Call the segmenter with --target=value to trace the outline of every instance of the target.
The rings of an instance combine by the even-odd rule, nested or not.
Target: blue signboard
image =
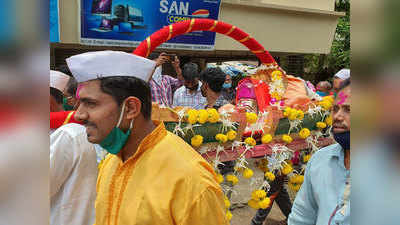
[[[49,22],[50,38],[50,42],[59,42],[59,14],[58,10],[59,10],[58,4],[58,0],[50,0],[49,5]]]
[[[158,30],[173,23],[194,18],[208,18],[217,20],[220,6],[220,0],[115,0],[81,0],[81,43],[89,45],[127,46],[134,47],[153,33]],[[215,39],[215,33],[206,31],[197,31],[187,34],[178,36],[161,45],[162,48],[167,48],[193,50],[210,50],[214,49]]]

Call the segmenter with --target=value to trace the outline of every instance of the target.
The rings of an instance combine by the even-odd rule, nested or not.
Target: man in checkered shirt
[[[203,108],[207,101],[205,97],[202,96],[201,91],[201,87],[202,83],[199,80],[199,69],[197,64],[193,63],[186,63],[183,68],[182,73],[184,80],[184,86],[180,87],[174,94],[173,105],[176,106],[183,106],[196,109],[200,109]]]
[[[173,95],[176,90],[183,85],[183,79],[181,70],[179,66],[179,60],[177,56],[175,56],[175,60],[170,60],[169,56],[168,56],[163,52],[155,59],[156,63],[156,68],[150,81],[151,93],[152,98],[152,102],[157,102],[161,106],[171,107],[173,104]],[[178,79],[168,75],[162,75],[162,65],[168,61],[171,62],[176,71]],[[151,59],[153,58],[148,57]]]

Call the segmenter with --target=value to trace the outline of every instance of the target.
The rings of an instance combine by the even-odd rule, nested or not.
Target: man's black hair
[[[224,84],[226,78],[226,74],[218,67],[214,68],[208,68],[202,71],[200,75],[200,77],[201,81],[207,83],[211,90],[217,93],[221,92],[223,84]]]
[[[75,78],[74,77],[70,77],[70,78],[67,84],[66,88],[66,92],[73,96],[77,95],[76,94],[78,84]]]
[[[151,111],[152,107],[151,94],[150,87],[148,83],[140,79],[134,77],[118,76],[115,77],[107,77],[99,78],[100,82],[100,86],[102,91],[112,96],[116,101],[118,105],[122,105],[123,101],[127,98],[131,96],[136,97],[142,102],[141,111],[145,119],[151,119]]]
[[[60,65],[57,69],[57,71],[59,71],[63,73],[72,77],[73,76],[69,69],[67,65]]]
[[[339,91],[342,90],[351,84],[351,82],[350,78],[347,79],[341,82],[339,87]]]
[[[199,69],[197,64],[190,62],[188,63],[187,63],[183,66],[182,73],[183,78],[187,81],[193,81],[194,79],[199,77]]]
[[[50,88],[50,94],[53,98],[54,96],[54,98],[58,104],[63,104],[63,93],[59,90],[55,88],[51,87]]]

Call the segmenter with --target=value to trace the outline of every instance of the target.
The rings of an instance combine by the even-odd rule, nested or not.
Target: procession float
[[[330,114],[330,109],[333,104],[333,98],[329,96],[322,98],[316,95],[309,94],[304,81],[299,78],[287,74],[277,63],[267,50],[248,34],[239,28],[224,22],[210,19],[191,19],[164,27],[147,38],[135,49],[133,53],[142,57],[146,57],[161,44],[177,36],[196,31],[210,31],[228,36],[246,46],[262,62],[261,66],[245,72],[247,76],[240,81],[236,88],[236,105],[226,105],[218,109],[205,109],[197,110],[183,107],[165,108],[153,103],[152,119],[164,122],[167,129],[182,138],[201,154],[214,168],[217,175],[217,179],[225,193],[229,192],[240,179],[251,179],[252,193],[249,197],[248,205],[255,209],[270,207],[271,200],[267,194],[270,187],[269,183],[274,180],[276,176],[286,175],[289,181],[287,186],[293,191],[298,191],[302,183],[305,166],[313,153],[322,147],[334,143],[331,136],[332,118]],[[265,178],[253,178],[254,171],[249,168],[249,158],[258,158],[257,165],[265,174]],[[235,161],[234,172],[225,176],[221,174],[218,167],[228,161]],[[229,209],[231,204],[226,196],[227,218],[231,219],[232,215]]]

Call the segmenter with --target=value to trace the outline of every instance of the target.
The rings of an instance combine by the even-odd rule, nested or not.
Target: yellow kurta
[[[177,136],[167,131],[161,122],[154,131],[142,141],[137,151],[133,156],[123,163],[120,157],[116,155],[111,155],[106,158],[100,170],[97,185],[96,214],[96,225],[167,225],[171,224],[182,225],[222,225],[229,224],[225,216],[226,212],[223,193],[216,180],[216,176],[211,166],[190,146]]]

